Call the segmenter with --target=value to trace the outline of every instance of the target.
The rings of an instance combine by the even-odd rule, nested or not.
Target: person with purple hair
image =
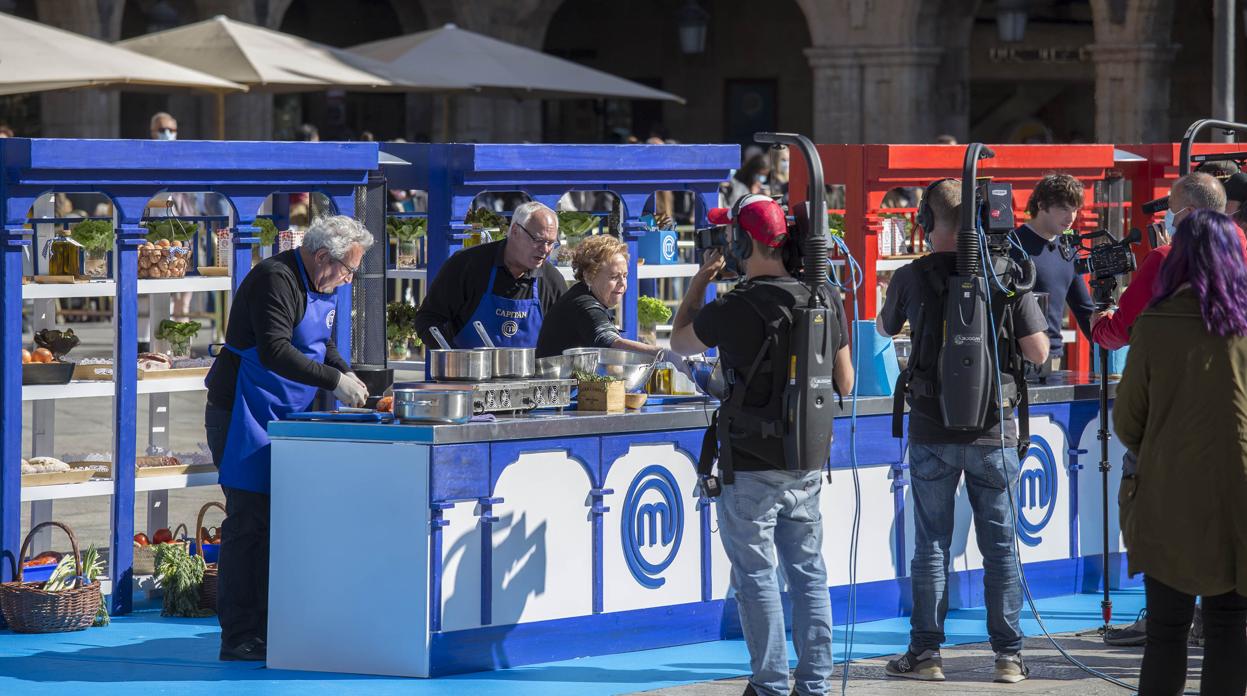
[[[1197,596],[1203,597],[1205,651],[1201,679],[1201,694],[1243,694],[1247,689],[1247,504],[1247,330],[1247,267],[1233,221],[1213,210],[1197,210],[1180,223],[1156,284],[1155,298],[1133,325],[1130,352],[1114,405],[1114,429],[1126,447],[1138,454],[1136,469],[1124,472],[1119,494],[1120,522],[1128,554],[1129,574],[1143,573],[1148,608],[1147,637],[1139,685],[1139,695],[1182,693],[1186,680],[1188,634]]]

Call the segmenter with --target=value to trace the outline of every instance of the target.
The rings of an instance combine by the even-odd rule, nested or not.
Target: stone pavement
[[[992,651],[987,643],[971,644],[947,648],[942,651],[947,682],[926,683],[888,677],[883,673],[888,657],[860,660],[852,663],[847,693],[853,696],[898,696],[912,694],[951,696],[986,694],[1014,694],[1066,696],[1124,696],[1133,692],[1086,674],[1066,661],[1044,637],[1027,638],[1023,653],[1031,672],[1031,678],[1018,684],[997,684],[992,681],[993,668]],[[1117,648],[1104,646],[1095,630],[1080,634],[1057,634],[1058,642],[1071,654],[1086,665],[1131,684],[1137,684],[1143,648]],[[745,690],[745,679],[729,679],[645,692],[648,696],[738,696]],[[1188,670],[1188,691],[1197,692],[1202,650],[1192,646]],[[839,694],[841,687],[841,666],[837,665],[834,679],[828,694]]]

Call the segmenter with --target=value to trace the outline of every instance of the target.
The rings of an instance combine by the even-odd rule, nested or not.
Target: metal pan
[[[488,381],[493,375],[493,356],[490,350],[482,349],[435,349],[428,351],[429,368],[430,376],[436,381]]]
[[[402,422],[457,424],[467,423],[473,417],[473,400],[474,392],[473,388],[425,383],[415,383],[394,389],[394,416]]]
[[[482,322],[474,320],[473,324],[486,349],[491,352],[493,378],[497,379],[508,378],[528,378],[535,375],[535,349],[518,347],[497,347],[488,333]]]

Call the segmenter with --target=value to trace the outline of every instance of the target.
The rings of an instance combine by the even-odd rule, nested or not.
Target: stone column
[[[844,46],[840,47],[814,47],[806,50],[814,75],[814,138],[818,143],[918,143],[931,141],[941,128],[941,122],[933,117],[936,69],[943,54],[943,48],[920,46]]]
[[[1148,143],[1165,142],[1169,137],[1169,120],[1170,70],[1179,47],[1171,43],[1115,43],[1098,42],[1089,47],[1095,64],[1096,78],[1096,143]]]

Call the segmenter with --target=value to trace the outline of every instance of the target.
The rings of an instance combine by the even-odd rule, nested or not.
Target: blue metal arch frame
[[[740,151],[738,145],[553,145],[384,143],[381,149],[411,164],[381,166],[391,188],[419,189],[428,192],[428,276],[431,280],[450,255],[463,246],[455,236],[464,230],[462,220],[475,196],[484,191],[521,191],[553,208],[563,194],[570,191],[606,191],[617,195],[622,201],[624,237],[629,249],[629,276],[637,279],[638,241],[644,233],[640,218],[646,200],[658,190],[692,191],[698,196],[698,223],[704,226],[706,211],[717,204],[718,187],[739,164]],[[624,335],[635,339],[638,283],[631,282],[624,297]]]
[[[251,225],[262,200],[274,192],[315,191],[327,195],[340,214],[354,214],[354,187],[366,184],[368,173],[377,168],[378,146],[374,143],[301,143],[37,139],[4,139],[0,141],[0,230],[0,287],[3,291],[3,316],[0,320],[0,555],[0,580],[10,580],[10,569],[3,557],[15,558],[20,545],[22,394],[20,365],[23,251],[30,244],[26,215],[38,194],[50,191],[103,193],[113,200],[118,217],[116,263],[114,442],[110,578],[113,590],[110,607],[115,614],[129,612],[132,598],[132,541],[134,521],[137,390],[137,248],[146,232],[138,225],[147,202],[161,193],[183,191],[223,193],[237,215],[235,268],[250,268]],[[338,322],[336,336],[345,355],[350,353],[350,328],[348,319]],[[350,287],[338,291],[339,317],[350,318]]]

